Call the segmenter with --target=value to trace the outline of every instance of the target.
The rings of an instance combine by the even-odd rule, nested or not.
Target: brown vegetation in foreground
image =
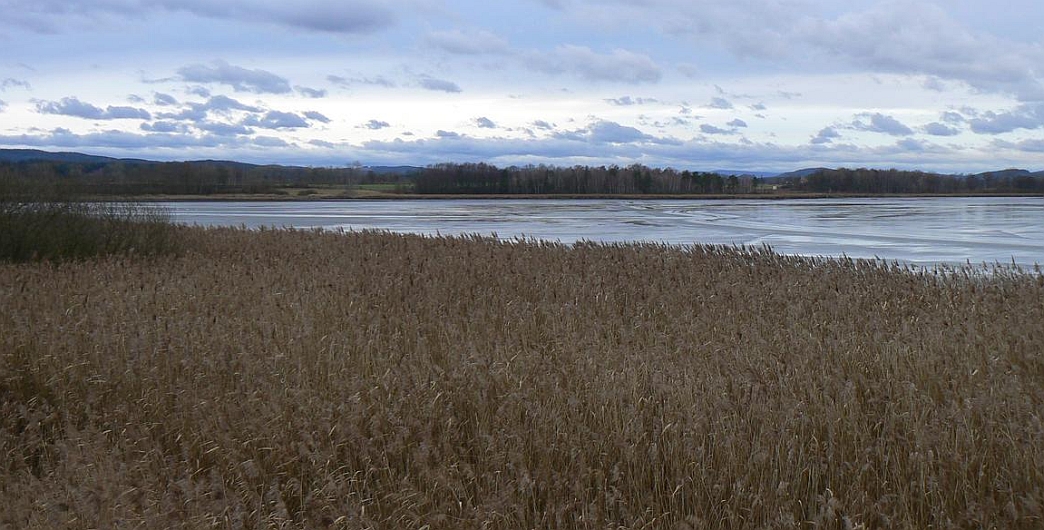
[[[1044,504],[1044,280],[1039,274],[935,275],[864,262],[811,260],[713,246],[684,250],[653,245],[562,245],[463,238],[184,228],[188,251],[171,259],[103,258],[69,263],[0,264],[0,528],[186,527],[253,528],[816,528],[1041,527]]]

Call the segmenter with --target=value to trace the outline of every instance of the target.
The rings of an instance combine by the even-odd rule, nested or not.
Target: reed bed
[[[957,270],[941,274],[874,262],[784,257],[763,249],[584,243],[572,246],[540,242],[362,233],[182,228],[187,251],[165,260],[112,256],[77,262],[0,264],[0,527],[21,528],[852,528],[1038,528],[1044,525],[1044,278],[1038,273],[999,270],[987,277]]]

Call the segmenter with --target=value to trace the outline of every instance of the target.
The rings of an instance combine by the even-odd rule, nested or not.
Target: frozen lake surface
[[[775,251],[786,254],[886,259],[921,265],[1001,263],[1028,266],[1044,262],[1044,198],[1035,197],[991,198],[883,198],[784,200],[412,200],[245,202],[164,202],[180,223],[203,225],[342,228],[346,230],[376,229],[419,234],[478,234],[510,239],[522,236],[570,243],[580,240],[610,242],[647,241],[680,244],[702,243],[771,246]]]

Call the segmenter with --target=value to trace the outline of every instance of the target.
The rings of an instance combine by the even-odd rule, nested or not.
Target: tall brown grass
[[[347,234],[184,228],[189,250],[166,261],[111,257],[76,263],[0,264],[0,526],[15,528],[947,528],[1040,528],[1044,523],[1044,278],[1035,273],[916,272],[880,263],[783,257],[760,249],[501,242],[480,238],[429,238],[368,232]]]

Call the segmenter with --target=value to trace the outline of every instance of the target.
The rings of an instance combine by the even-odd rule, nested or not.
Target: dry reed
[[[784,257],[762,249],[549,243],[398,235],[184,228],[190,251],[169,260],[111,257],[76,263],[0,264],[0,528],[504,528],[1040,528],[1044,498],[1044,278],[1034,273],[915,272],[881,263]]]

